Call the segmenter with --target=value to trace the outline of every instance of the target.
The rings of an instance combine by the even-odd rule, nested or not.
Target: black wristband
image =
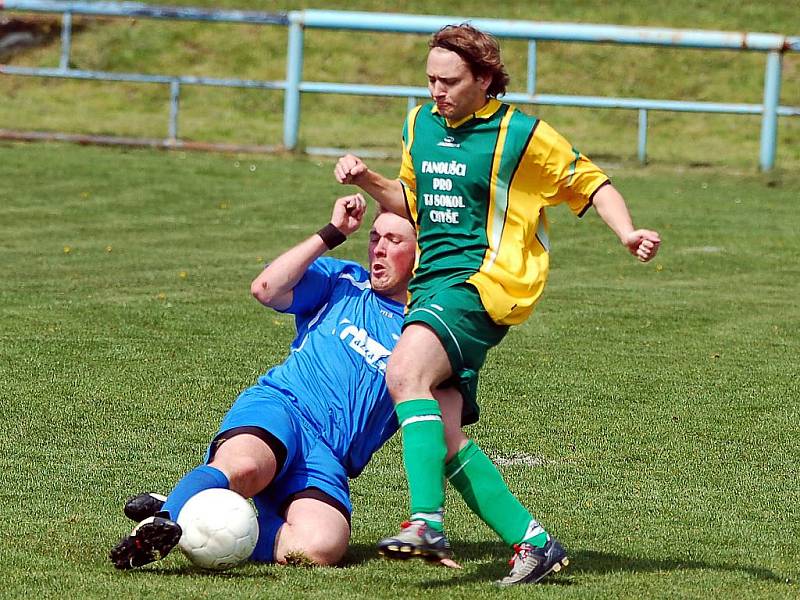
[[[336,226],[331,223],[329,223],[317,232],[329,250],[332,249],[340,245],[346,241],[346,237]]]

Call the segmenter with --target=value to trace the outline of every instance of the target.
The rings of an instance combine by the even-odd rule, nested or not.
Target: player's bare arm
[[[320,231],[276,258],[251,282],[251,293],[260,303],[277,310],[284,310],[291,306],[293,298],[293,290],[313,261],[330,249]],[[331,230],[335,236],[337,229],[345,238],[356,231],[362,223],[366,209],[366,203],[361,193],[337,199],[334,205],[330,223],[336,230]]]
[[[598,190],[593,200],[593,205],[601,218],[618,237],[623,245],[627,247],[630,253],[642,262],[646,262],[654,258],[658,251],[661,239],[657,231],[643,229],[635,229],[623,197],[612,185],[605,185]]]
[[[396,179],[390,179],[368,168],[366,164],[358,157],[352,154],[347,154],[339,159],[334,170],[334,175],[339,183],[356,185],[373,197],[381,206],[385,210],[389,211],[404,217],[408,217],[405,198],[400,181]]]

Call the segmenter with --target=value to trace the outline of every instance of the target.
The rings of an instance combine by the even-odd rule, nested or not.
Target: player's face
[[[429,51],[426,69],[430,94],[435,102],[440,113],[450,121],[458,121],[482,108],[487,101],[486,92],[491,82],[482,77],[475,77],[467,64],[457,53],[441,48],[434,48]]]
[[[370,231],[369,250],[370,279],[373,290],[383,295],[405,303],[407,286],[411,276],[415,260],[416,244],[415,230],[408,220],[392,213],[382,213],[376,218]]]

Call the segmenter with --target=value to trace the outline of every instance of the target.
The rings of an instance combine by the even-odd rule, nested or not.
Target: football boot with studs
[[[510,574],[502,579],[495,582],[496,586],[503,587],[519,584],[534,583],[538,582],[551,573],[559,572],[569,564],[569,560],[566,551],[556,539],[550,537],[544,547],[537,547],[527,543],[514,544],[515,553],[509,562],[512,568]]]
[[[137,523],[141,522],[147,518],[154,516],[160,512],[167,498],[160,494],[150,492],[146,492],[132,497],[128,499],[123,508],[125,516]]]
[[[423,521],[406,521],[401,524],[401,530],[396,536],[382,539],[378,543],[378,553],[390,559],[405,559],[417,557],[430,561],[438,561],[442,559],[448,559],[452,557],[452,550],[444,533],[432,529]]]
[[[167,518],[156,516],[150,516],[137,525],[129,535],[124,537],[110,552],[109,557],[115,568],[125,570],[140,567],[164,558],[178,543],[182,534],[181,527],[175,522]]]

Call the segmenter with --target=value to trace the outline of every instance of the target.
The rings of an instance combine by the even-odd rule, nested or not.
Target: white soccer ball
[[[259,534],[259,528],[255,510],[249,502],[237,493],[223,488],[216,488],[202,491],[190,498],[180,511],[177,522],[183,531],[178,545],[192,563],[204,569],[221,570],[230,568],[246,560],[254,550]]]

